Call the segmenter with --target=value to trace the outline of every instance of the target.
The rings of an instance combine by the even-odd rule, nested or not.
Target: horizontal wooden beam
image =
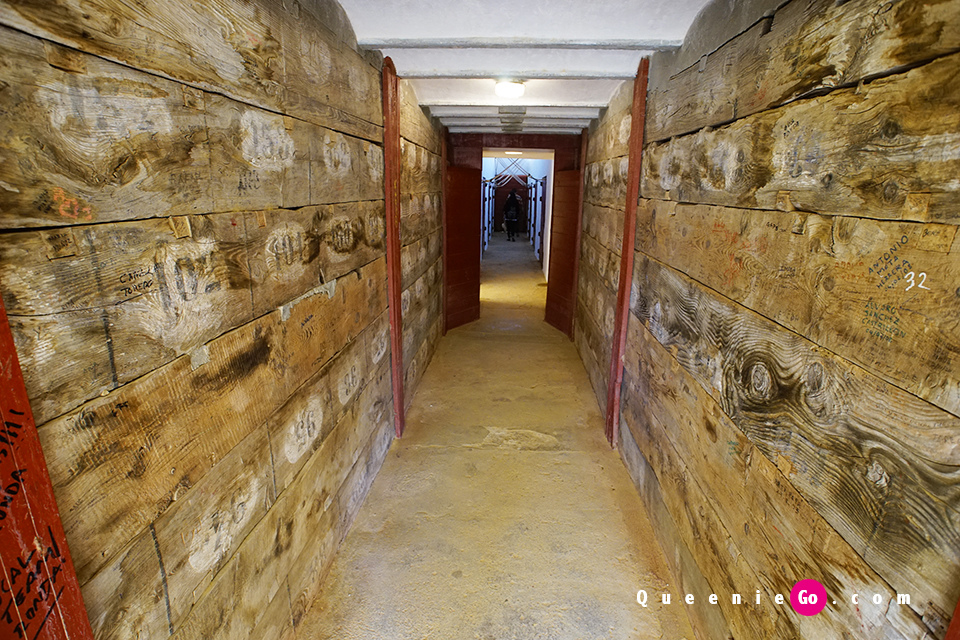
[[[676,49],[682,44],[682,40],[648,39],[631,40],[617,39],[599,41],[572,39],[544,39],[467,37],[461,38],[375,38],[359,40],[357,44],[369,48],[385,49],[389,48],[406,49],[459,49],[468,48],[499,49],[531,48],[544,49],[566,49],[639,50],[648,50],[655,51]]]

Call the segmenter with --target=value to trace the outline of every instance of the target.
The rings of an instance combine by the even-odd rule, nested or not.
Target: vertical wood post
[[[958,602],[946,634],[944,640],[960,640],[960,602]]]
[[[402,317],[401,308],[400,223],[400,122],[398,88],[398,80],[394,64],[389,57],[384,59],[382,74],[383,92],[384,148],[385,180],[384,191],[386,216],[386,251],[388,286],[388,300],[391,352],[391,370],[396,436],[401,437],[405,426]]]
[[[448,149],[448,133],[446,127],[441,127],[441,208],[442,244],[441,248],[442,256],[442,321],[442,335],[447,335],[447,323],[448,307],[447,284],[449,255],[447,237],[448,228],[447,213],[447,191]]]
[[[65,536],[29,402],[5,307],[0,299],[0,457],[0,566],[0,638],[38,640],[92,640],[93,636]]]
[[[629,144],[628,176],[618,291],[615,313],[615,320],[608,386],[608,399],[606,415],[606,436],[612,447],[616,447],[619,436],[619,419],[620,397],[623,374],[623,355],[625,347],[632,283],[636,228],[636,215],[638,203],[644,135],[647,85],[649,69],[649,58],[643,58],[640,63],[634,86],[631,129]]]

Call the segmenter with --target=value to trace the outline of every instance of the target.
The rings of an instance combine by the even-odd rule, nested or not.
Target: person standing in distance
[[[517,193],[516,189],[512,189],[506,200],[504,207],[504,218],[507,229],[508,241],[514,241],[518,233],[518,229],[519,219],[522,208],[522,202],[520,197]]]

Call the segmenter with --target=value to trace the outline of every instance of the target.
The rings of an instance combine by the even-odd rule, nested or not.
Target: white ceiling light
[[[497,81],[495,88],[496,95],[502,98],[519,98],[524,94],[525,88],[523,82],[509,81]]]
[[[504,153],[508,155],[522,155],[523,152],[519,151],[505,151]]]

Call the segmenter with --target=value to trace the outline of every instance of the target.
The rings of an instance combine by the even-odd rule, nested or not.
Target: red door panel
[[[462,167],[447,167],[445,193],[446,199],[446,222],[444,244],[446,270],[445,279],[445,329],[448,330],[478,319],[480,314],[480,235],[481,213],[481,170]]]
[[[545,321],[562,331],[572,338],[576,293],[578,234],[580,223],[580,202],[581,174],[580,170],[556,171],[555,179],[550,239],[550,261],[545,313]]]

